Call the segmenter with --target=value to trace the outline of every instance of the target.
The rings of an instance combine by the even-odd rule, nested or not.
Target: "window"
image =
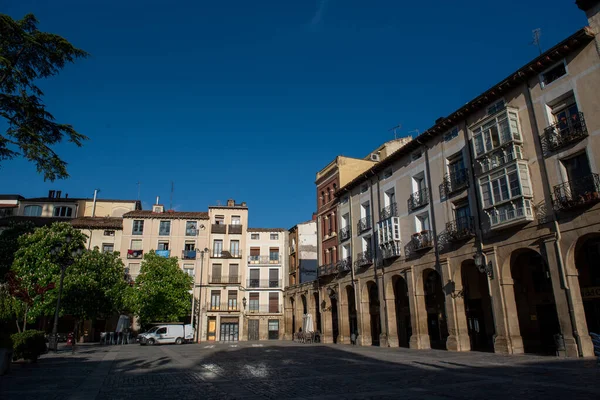
[[[143,246],[142,244],[142,240],[136,239],[132,240],[131,241],[131,245],[130,249],[133,250],[142,250]]]
[[[140,263],[129,263],[128,265],[129,275],[134,276],[135,276],[139,275],[140,271]]]
[[[159,328],[156,332],[156,334],[161,335],[166,335],[167,333],[167,327],[161,327],[163,328]]]
[[[238,309],[237,300],[237,291],[235,290],[229,290],[228,293],[228,310],[230,310],[234,311]]]
[[[134,220],[133,222],[132,235],[142,235],[143,233],[144,224],[144,220]]]
[[[225,217],[222,215],[216,215],[215,218],[215,224],[220,225],[225,223]]]
[[[23,215],[26,216],[30,216],[37,217],[41,216],[42,212],[42,207],[38,205],[28,205],[24,207],[24,211]]]
[[[248,286],[252,288],[257,288],[261,285],[259,285],[260,279],[260,270],[258,269],[250,269],[249,272],[249,279]]]
[[[321,191],[321,204],[324,205],[325,203],[325,192],[323,191]]]
[[[186,224],[186,236],[196,236],[197,234],[197,221],[187,221]]]
[[[557,80],[566,74],[566,66],[564,60],[558,64],[552,67],[541,74],[540,79],[543,87]]]
[[[214,290],[212,291],[211,292],[211,310],[219,310],[220,306],[220,291],[216,291]]]
[[[230,252],[232,257],[238,257],[241,255],[240,251],[239,240],[231,240],[230,243]]]
[[[268,325],[269,339],[272,340],[277,340],[279,335],[279,320],[268,320]]]
[[[270,248],[269,251],[269,257],[270,263],[278,263],[279,261],[279,248]]]
[[[251,240],[258,240],[260,239],[260,235],[257,233],[252,233],[251,236]]]
[[[194,264],[184,264],[183,267],[184,272],[188,275],[192,277],[196,276],[195,275],[195,273]]]
[[[213,257],[221,257],[222,255],[223,245],[223,241],[220,239],[215,239],[213,243]]]
[[[505,108],[505,103],[503,99],[501,99],[495,103],[491,105],[487,108],[487,115],[492,115],[497,113]]]
[[[484,124],[479,126],[473,130],[474,145],[476,156],[478,157],[499,147],[513,140],[521,141],[521,136],[518,127],[518,117],[516,112],[512,111],[508,111],[493,118]]]
[[[115,231],[113,230],[105,230],[104,232],[104,236],[115,236]]]
[[[270,292],[269,295],[269,305],[268,303],[269,308],[268,312],[271,313],[275,313],[279,312],[279,294],[275,292]]]
[[[54,214],[53,212],[54,217],[71,217],[72,215],[72,208],[70,207],[64,206],[54,207]]]
[[[277,240],[279,239],[279,235],[276,233],[271,233],[270,236],[270,240]]]
[[[458,137],[459,133],[458,127],[454,127],[453,129],[448,132],[444,135],[444,141],[446,142],[450,141],[455,138]]]
[[[269,268],[269,287],[271,288],[275,288],[279,287],[279,269],[275,268],[271,268],[270,270]]]
[[[230,264],[229,267],[229,283],[239,283],[240,278],[239,277],[239,264]]]
[[[169,242],[165,241],[159,241],[158,244],[157,250],[169,250]]]
[[[396,202],[395,197],[395,189],[392,188],[384,192],[384,204],[386,207],[389,206],[395,205]]]
[[[526,164],[518,164],[503,169],[491,175],[480,179],[480,185],[484,208],[492,207],[492,205],[500,203],[522,195],[531,195],[531,187],[529,181],[528,169]]]
[[[419,232],[426,231],[430,230],[430,224],[428,212],[426,212],[416,216],[415,221],[415,232]]]
[[[221,283],[222,265],[220,264],[213,264],[212,267],[212,275],[210,281],[213,283]]]
[[[371,236],[364,236],[362,239],[362,251],[370,253],[371,251]]]
[[[196,247],[195,242],[187,241],[184,244],[184,251],[188,252],[190,251],[194,251]]]
[[[342,255],[343,259],[345,259],[351,256],[350,247],[350,245],[348,244],[342,246]]]
[[[249,310],[252,311],[256,312],[259,311],[259,293],[255,292],[253,293],[249,293]]]
[[[171,221],[160,221],[159,231],[159,235],[164,236],[169,236],[170,234]]]
[[[561,132],[566,129],[569,129],[569,121],[573,121],[577,122],[579,115],[579,111],[574,97],[572,94],[567,97],[561,100],[556,101],[551,107],[551,111],[555,122],[559,124],[558,128]]]
[[[239,216],[232,216],[231,219],[231,224],[234,225],[240,225],[241,223],[241,217]]]
[[[102,252],[105,253],[110,253],[114,252],[114,244],[110,243],[104,243],[102,246]]]

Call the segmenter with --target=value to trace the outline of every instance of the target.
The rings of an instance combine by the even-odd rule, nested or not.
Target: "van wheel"
[[[147,345],[151,346],[155,344],[155,340],[152,338],[151,338],[147,340]]]
[[[183,339],[181,338],[177,338],[175,342],[175,344],[179,345],[183,344]]]

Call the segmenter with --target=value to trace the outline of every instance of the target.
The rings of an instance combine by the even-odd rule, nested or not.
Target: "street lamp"
[[[478,250],[473,256],[476,268],[478,269],[480,273],[486,273],[490,279],[494,279],[493,272],[493,266],[491,261],[490,261],[486,263],[486,259],[485,255],[480,251],[482,250]]]
[[[246,297],[243,297],[242,301],[244,310],[246,309],[247,301]]]
[[[59,285],[59,289],[55,312],[53,327],[52,333],[49,338],[49,348],[55,352],[57,351],[58,343],[58,321],[60,306],[60,302],[62,294],[64,277],[66,269],[73,264],[76,257],[80,256],[83,252],[83,248],[81,246],[74,249],[69,253],[70,257],[66,257],[63,253],[64,247],[68,246],[73,239],[71,235],[67,235],[63,244],[57,245],[51,249],[50,254],[55,257],[58,257],[58,261],[60,262],[61,273]]]
[[[206,248],[200,251],[199,251],[201,258],[200,281],[198,287],[200,288],[199,299],[200,302],[202,291],[203,268],[204,260],[204,256],[206,252],[207,254],[210,249]],[[195,288],[196,286],[194,282],[192,294],[193,297],[192,300],[192,309],[191,324],[194,329],[195,311]],[[198,329],[194,333],[196,342],[200,336],[202,318],[200,316],[198,319]],[[200,309],[203,308],[201,304]],[[195,250],[198,252],[198,249]]]

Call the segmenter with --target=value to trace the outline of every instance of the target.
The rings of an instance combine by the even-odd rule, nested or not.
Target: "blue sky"
[[[17,19],[32,11],[40,21],[40,29],[64,36],[76,45],[92,54],[90,58],[67,67],[61,74],[42,83],[47,106],[59,122],[69,123],[91,139],[81,149],[65,144],[55,148],[69,163],[70,179],[45,183],[34,167],[21,159],[2,163],[0,170],[0,193],[16,193],[29,196],[44,196],[50,188],[64,191],[75,197],[92,196],[94,188],[101,188],[101,198],[137,198],[137,182],[141,182],[141,199],[147,208],[158,195],[168,208],[172,180],[175,186],[173,205],[177,210],[201,210],[228,198],[249,203],[251,227],[288,227],[308,219],[315,208],[315,173],[339,154],[362,158],[380,144],[394,137],[389,128],[402,123],[401,135],[429,128],[437,117],[447,115],[539,54],[531,44],[531,30],[542,28],[541,47],[547,49],[586,24],[585,14],[570,0],[507,0],[503,2],[455,1],[402,2],[391,0],[216,1],[96,0],[4,0],[1,11]]]

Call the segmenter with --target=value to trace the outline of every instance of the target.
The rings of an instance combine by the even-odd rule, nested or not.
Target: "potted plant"
[[[7,334],[2,333],[0,336],[0,375],[4,375],[4,374],[9,372],[13,356],[13,343],[10,336]]]

